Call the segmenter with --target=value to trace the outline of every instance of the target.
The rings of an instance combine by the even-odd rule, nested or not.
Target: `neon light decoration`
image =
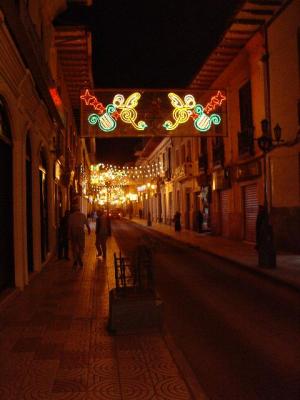
[[[218,90],[217,95],[213,96],[212,97],[210,101],[205,107],[204,109],[205,113],[209,114],[212,111],[218,106],[221,106],[222,102],[226,100],[226,97],[219,91]]]
[[[98,101],[98,99],[90,94],[88,89],[86,89],[85,94],[79,97],[84,101],[87,106],[92,106],[97,113],[93,113],[88,116],[88,121],[92,126],[97,124],[100,129],[105,132],[111,132],[117,127],[117,119],[120,117],[123,122],[132,125],[137,130],[144,130],[147,128],[147,124],[143,121],[136,122],[137,116],[137,112],[135,109],[138,104],[138,100],[142,97],[138,91],[130,95],[126,100],[122,94],[115,95],[112,104],[108,104],[106,107]]]
[[[60,107],[62,105],[62,101],[58,92],[56,88],[55,87],[51,87],[50,89],[49,87],[49,91],[53,101],[54,101],[54,104],[58,107]]]
[[[95,125],[98,124],[98,126],[102,131],[106,132],[110,132],[114,130],[116,128],[117,124],[116,120],[114,116],[116,109],[112,104],[108,104],[104,111],[101,115],[93,113],[88,116],[88,121],[91,125]]]
[[[137,92],[136,92],[132,94],[125,100],[125,99],[123,95],[119,94],[115,95],[113,101],[113,105],[117,108],[121,109],[121,111],[120,116],[122,121],[126,123],[131,123],[134,127],[135,129],[140,130],[144,130],[147,126],[147,125],[144,121],[140,121],[136,125],[135,121],[137,117],[137,113],[135,109],[141,96],[141,94]]]
[[[221,118],[219,114],[214,114],[208,115],[208,113],[216,108],[216,107],[221,105],[226,98],[219,90],[217,95],[213,96],[210,101],[205,108],[200,104],[196,104],[194,96],[190,95],[186,95],[183,100],[179,96],[174,93],[169,93],[168,96],[171,101],[172,106],[174,107],[173,114],[174,122],[168,120],[163,123],[163,127],[167,130],[173,130],[177,128],[180,124],[186,123],[191,116],[194,120],[194,125],[197,130],[202,132],[206,132],[211,128],[212,124],[217,125],[221,124]]]

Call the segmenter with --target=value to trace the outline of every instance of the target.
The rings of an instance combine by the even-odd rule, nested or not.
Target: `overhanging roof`
[[[199,71],[189,86],[191,89],[208,89],[218,77],[226,68],[238,54],[251,38],[262,26],[267,24],[281,9],[288,1],[286,0],[250,0],[243,3],[235,14],[218,45],[207,58]]]
[[[69,95],[76,119],[80,117],[80,93],[85,87],[92,88],[93,86],[93,82],[91,70],[91,33],[83,26],[56,26],[55,41],[58,52],[58,56],[63,73]]]

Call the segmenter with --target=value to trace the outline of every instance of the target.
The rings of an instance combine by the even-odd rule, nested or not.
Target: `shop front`
[[[257,179],[261,177],[261,159],[257,159],[246,163],[235,166],[235,173],[234,173],[236,182],[240,185],[241,189],[242,203],[242,207],[243,223],[244,227],[242,236],[244,241],[255,242],[256,238],[256,221],[258,210],[259,201],[258,198],[258,184]]]

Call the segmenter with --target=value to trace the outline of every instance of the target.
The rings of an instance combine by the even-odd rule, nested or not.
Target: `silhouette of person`
[[[102,209],[97,212],[96,227],[96,241],[95,243],[97,251],[97,257],[99,257],[102,255],[103,259],[107,258],[106,257],[106,245],[107,239],[109,235],[107,218],[104,213]]]
[[[175,231],[181,231],[181,223],[180,221],[181,215],[179,211],[176,211],[176,212],[173,219],[175,228]]]
[[[203,226],[203,218],[204,220],[203,214],[200,210],[200,208],[197,212],[197,220],[198,232],[202,232]]]
[[[83,261],[82,260],[84,252],[85,246],[85,232],[84,227],[86,226],[88,230],[89,235],[91,231],[86,215],[83,213],[76,207],[69,217],[68,230],[71,243],[72,250],[73,256],[73,269],[76,269],[78,264],[82,269],[83,265]]]
[[[63,259],[69,260],[68,253],[68,248],[69,248],[68,244],[69,240],[68,233],[68,221],[70,213],[70,211],[66,209],[64,216],[61,218],[59,228],[59,257],[60,259],[65,258]]]
[[[258,212],[256,220],[256,244],[255,249],[258,250],[262,242],[262,235],[264,232],[263,226],[264,227],[268,225],[268,212],[265,206],[263,205],[259,205]]]

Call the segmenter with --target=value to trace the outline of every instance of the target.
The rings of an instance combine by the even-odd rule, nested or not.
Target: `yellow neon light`
[[[177,128],[179,124],[182,124],[188,121],[189,118],[192,114],[192,110],[196,105],[196,101],[192,95],[186,95],[183,101],[179,96],[174,93],[169,93],[168,95],[174,108],[173,113],[173,117],[175,121],[174,123],[169,120],[165,121],[163,125],[166,130],[173,130]]]
[[[138,100],[141,98],[141,94],[138,92],[136,92],[132,94],[125,100],[124,96],[120,94],[115,95],[113,101],[113,105],[117,108],[121,110],[120,115],[121,120],[125,123],[129,123],[132,124],[135,129],[139,130],[143,130],[147,128],[147,124],[143,121],[139,121],[137,124],[135,121],[137,117],[137,113],[135,109],[135,108],[138,104]]]

